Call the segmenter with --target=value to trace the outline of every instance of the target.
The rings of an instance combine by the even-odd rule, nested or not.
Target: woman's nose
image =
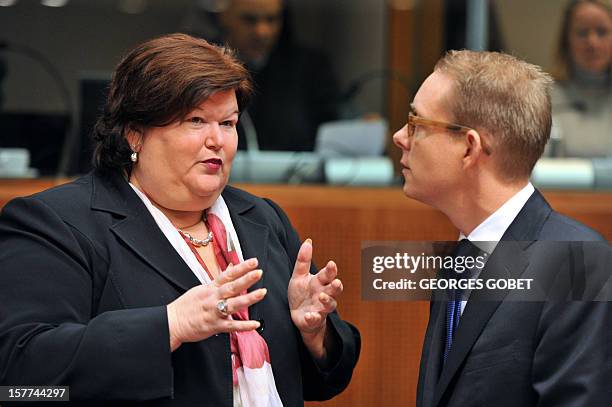
[[[224,139],[224,135],[219,123],[213,123],[210,127],[205,139],[205,144],[207,148],[214,150],[218,150],[223,147]]]

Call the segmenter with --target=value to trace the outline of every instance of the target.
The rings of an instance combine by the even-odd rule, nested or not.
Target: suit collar
[[[537,238],[544,223],[552,211],[550,207],[541,194],[536,189],[502,237],[502,244],[498,244],[479,277],[485,279],[497,279],[518,278],[525,270],[528,264],[528,258],[525,251]],[[477,290],[472,293],[461,318],[451,351],[441,373],[440,378],[434,393],[434,407],[439,403],[453,378],[456,374],[489,320],[510,291],[506,290],[493,298],[487,291]],[[445,306],[440,306],[438,312],[439,316],[443,318],[445,311]]]
[[[228,185],[225,188],[222,194],[230,210],[230,213],[241,215],[246,213],[255,206],[252,199],[247,199],[244,192],[239,190],[238,189]]]
[[[425,334],[424,347],[420,364],[419,377],[419,388],[417,394],[417,406],[431,406],[433,401],[437,384],[439,382],[442,366],[442,357],[446,331],[445,328],[445,322],[446,314],[444,310],[446,303],[441,297],[447,297],[440,292],[434,290],[433,295],[434,297],[430,307],[430,321]]]
[[[458,371],[485,327],[489,320],[508,294],[510,290],[505,290],[497,293],[493,296],[489,291],[478,290],[472,292],[459,323],[447,361],[442,369],[439,381],[434,394],[434,407],[438,404],[448,387],[454,376]],[[498,245],[488,261],[479,278],[484,279],[499,279],[518,278],[525,270],[528,264],[528,259],[520,242],[509,241]],[[446,309],[446,302],[442,302],[440,308],[442,321],[445,321],[444,316]],[[441,341],[445,340],[443,334]]]
[[[233,224],[240,241],[244,259],[255,257],[258,259],[258,268],[265,271],[267,264],[267,254],[268,236],[269,230],[267,226],[258,222],[251,210],[255,206],[253,201],[244,197],[239,191],[232,187],[227,186],[222,194],[228,207]],[[252,287],[249,291],[263,286],[264,275],[257,284]]]
[[[527,201],[515,219],[511,224],[502,237],[501,241],[533,242],[537,240],[543,225],[550,216],[552,212],[551,208],[540,192],[536,189]]]
[[[122,175],[118,174],[101,174],[94,172],[90,174],[92,181],[91,209],[112,213],[124,217],[128,215],[131,208],[136,201],[129,198],[133,197],[137,198]]]
[[[118,220],[111,227],[112,232],[135,253],[172,284],[185,291],[201,283],[161,232],[144,204],[120,174],[104,175],[93,173],[91,206],[93,210],[108,212],[117,216]],[[269,230],[267,226],[257,222],[255,214],[252,210],[255,206],[253,199],[244,193],[228,185],[223,192],[245,259],[257,256],[260,269],[266,270],[268,253],[267,251]],[[264,320],[262,304],[265,300],[249,308],[250,319]],[[264,287],[264,276],[249,291]]]
[[[468,239],[472,241],[480,241],[495,242],[500,241],[503,235],[529,199],[533,195],[534,189],[533,185],[529,182],[512,196],[491,214],[481,223],[469,233]],[[461,232],[459,240],[465,237]]]
[[[111,226],[112,232],[155,270],[184,291],[200,283],[160,231],[157,225],[144,204],[120,174],[104,175],[93,173],[91,206],[93,210],[108,212],[118,216],[118,221]],[[223,194],[242,247],[244,258],[257,257],[259,261],[259,268],[266,270],[267,254],[268,227],[252,220],[253,214],[254,202],[236,189],[228,186]],[[255,289],[263,286],[263,278],[255,286],[250,289]]]
[[[117,215],[117,221],[110,226],[111,232],[138,256],[157,272],[181,290],[185,291],[201,283],[200,282],[172,246],[161,231],[145,205],[120,174],[106,175],[93,174],[92,179],[93,189],[91,206],[93,210],[108,212]]]
[[[243,254],[245,260],[254,257],[258,258],[258,268],[264,270],[262,278],[247,291],[252,291],[265,286],[266,273],[268,262],[268,243],[269,229],[266,225],[259,223],[253,211],[255,205],[253,200],[242,192],[230,186],[226,186],[222,194],[228,207],[232,221],[239,239]],[[264,320],[262,303],[266,301],[264,300],[250,307],[249,308],[249,317],[254,320]]]

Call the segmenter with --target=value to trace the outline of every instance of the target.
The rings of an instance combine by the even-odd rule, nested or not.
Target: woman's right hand
[[[229,315],[262,300],[268,291],[264,288],[240,295],[262,277],[262,270],[256,269],[258,263],[256,258],[252,258],[234,266],[230,265],[225,272],[221,273],[210,285],[200,285],[192,288],[168,305],[167,310],[171,351],[176,350],[182,343],[200,341],[218,333],[253,330],[259,328],[260,323],[256,321],[244,321],[231,319]],[[226,299],[228,316],[224,316],[217,308],[217,303]]]

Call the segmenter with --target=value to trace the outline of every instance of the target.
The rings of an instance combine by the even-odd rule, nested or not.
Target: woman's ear
[[[131,126],[128,126],[125,131],[125,136],[130,148],[134,152],[140,152],[142,145],[143,135],[142,131],[138,130]]]

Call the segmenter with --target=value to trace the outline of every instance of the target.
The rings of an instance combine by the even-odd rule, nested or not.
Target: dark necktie
[[[448,289],[448,300],[446,312],[446,335],[443,356],[443,363],[445,363],[450,352],[454,336],[456,333],[461,315],[461,304],[463,291],[460,289]],[[452,254],[453,258],[463,257],[467,256],[476,257],[481,253],[479,249],[467,239],[463,238],[458,244]],[[470,270],[466,270],[460,273],[456,270],[449,270],[451,279],[455,279],[460,280],[470,278]]]

